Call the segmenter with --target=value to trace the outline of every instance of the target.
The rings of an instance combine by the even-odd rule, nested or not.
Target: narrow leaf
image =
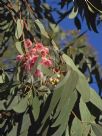
[[[96,136],[102,136],[102,126],[95,124],[91,124],[93,131],[94,132]]]
[[[87,80],[86,81],[85,77],[79,77],[79,80],[77,85],[76,88],[81,95],[83,100],[85,101],[83,102],[88,102],[90,98],[90,90]]]
[[[53,125],[53,127],[58,125],[59,123],[60,125],[59,127],[54,134],[51,136],[62,136],[62,135],[66,129],[67,127],[69,116],[70,115],[75,103],[77,99],[77,93],[75,90],[74,92],[70,98],[69,98],[61,111],[61,112],[57,119]]]
[[[79,76],[79,78],[76,88],[82,96],[84,101],[86,102],[89,101],[90,95],[90,90],[87,80],[86,81],[85,77],[78,69],[75,65],[71,58],[69,57],[65,54],[62,55],[62,56],[67,65],[75,71],[76,71]],[[84,83],[84,87],[83,85]]]
[[[76,17],[78,13],[78,7],[76,10],[74,6],[71,12],[68,16],[69,19],[72,19]]]
[[[78,92],[74,91],[71,96],[70,96],[68,100],[66,100],[66,102],[64,104],[63,108],[62,108],[60,113],[58,117],[54,123],[53,123],[52,127],[55,127],[59,125],[63,125],[64,122],[68,121],[68,120],[70,113],[72,110],[77,99],[77,93]],[[69,108],[66,108],[67,107]]]
[[[17,136],[17,129],[18,125],[17,124],[14,126],[13,127],[11,130],[7,135],[8,136]]]
[[[41,34],[47,38],[49,38],[48,34],[45,29],[42,23],[41,24],[41,20],[40,22],[37,18],[35,21],[35,24],[39,27]]]
[[[82,135],[83,131],[82,133],[83,128],[81,127],[83,127],[81,121],[76,117],[75,117],[72,123],[71,130],[71,136],[82,136]]]
[[[79,108],[80,107],[81,120],[89,123],[93,121],[94,121],[94,119],[88,109],[86,105],[82,99],[81,97],[80,102]]]
[[[67,101],[69,97],[71,97],[72,94],[76,87],[76,86],[78,79],[78,75],[75,71],[71,71],[70,75],[65,85],[64,86],[64,87],[62,91],[61,99],[60,100],[57,108],[56,111],[55,116],[54,114],[55,118],[56,118],[61,110],[62,110],[63,106],[63,103],[64,105]]]
[[[31,125],[31,121],[28,113],[25,113],[23,116],[22,124],[21,127],[20,136],[24,136],[23,135],[26,136],[27,136],[29,128]],[[26,135],[24,135],[24,134],[25,134]]]
[[[69,75],[69,72],[68,72],[62,81],[58,84],[54,90],[50,104],[47,112],[45,115],[45,116],[42,122],[42,125],[38,132],[39,133],[43,127],[46,121],[51,114],[52,112],[55,108],[61,96],[62,91],[64,87],[64,85],[68,79]]]
[[[90,89],[90,102],[94,104],[96,107],[102,111],[102,100],[98,94],[91,88]]]
[[[40,102],[36,95],[35,95],[34,99],[33,97],[32,106],[33,110],[32,110],[34,117],[35,121],[38,119],[40,111]]]
[[[28,97],[26,95],[26,97],[21,99],[19,103],[13,107],[13,110],[18,113],[23,113],[26,109],[28,105],[27,106],[28,102]]]
[[[22,46],[21,42],[16,42],[15,46],[16,44],[16,48],[20,54],[24,55],[23,47]]]
[[[17,26],[15,34],[16,38],[18,39],[22,36],[23,32],[23,20],[19,19],[17,21]]]

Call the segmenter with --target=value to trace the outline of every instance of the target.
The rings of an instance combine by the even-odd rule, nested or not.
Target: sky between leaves
[[[98,32],[100,33],[96,33],[92,31],[88,30],[85,20],[82,24],[82,30],[81,28],[80,32],[83,32],[87,30],[87,35],[89,43],[91,44],[96,51],[97,55],[97,57],[98,61],[102,68],[102,23],[99,27],[98,25]],[[65,30],[69,30],[76,29],[77,31],[77,28],[75,27],[73,19],[71,20],[67,18],[65,19],[61,22],[60,23],[59,25]],[[53,6],[56,7],[58,2],[60,2],[60,0],[55,0],[57,1],[53,0],[47,0],[48,3]],[[97,92],[98,89],[95,83],[93,83],[92,86]],[[53,14],[56,20],[57,18],[58,20],[58,15],[54,13]]]

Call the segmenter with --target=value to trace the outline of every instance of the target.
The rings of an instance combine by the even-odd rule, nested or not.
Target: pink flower
[[[40,53],[42,57],[46,57],[47,54],[45,50],[43,48],[40,52]]]
[[[42,43],[36,43],[35,45],[35,49],[38,51],[43,49],[43,47],[44,47]]]
[[[34,76],[39,77],[43,78],[41,77],[43,77],[43,73],[38,69],[37,68],[34,74]]]
[[[28,48],[28,52],[25,52],[27,53],[23,56],[24,55],[19,55],[18,54],[17,59],[19,62],[22,58],[22,65],[25,71],[29,71],[31,70],[33,66],[36,62],[39,56],[40,55],[41,55],[41,59],[42,59],[40,63],[43,65],[47,66],[48,67],[52,66],[52,61],[50,59],[46,58],[47,54],[48,56],[49,50],[46,46],[45,48],[42,43],[36,43],[34,48],[33,46],[32,48],[32,41],[31,43],[30,39],[26,39],[24,42],[25,49],[26,48]],[[39,77],[43,78],[41,77],[43,77],[43,73],[38,69],[37,68],[34,74],[34,76]]]
[[[34,56],[30,59],[32,60],[30,62],[31,68],[37,60],[38,59],[38,55]]]
[[[24,67],[26,71],[30,71],[31,69],[30,64],[26,62],[26,63],[23,64]]]
[[[46,47],[44,47],[45,52],[48,54],[49,53],[49,49]]]
[[[32,47],[32,43],[30,39],[26,39],[24,42],[25,49],[26,48],[28,48]]]
[[[42,64],[48,67],[52,66],[52,61],[51,60],[46,58],[42,58],[42,60],[41,64]]]
[[[41,43],[36,43],[35,46],[34,50],[35,48],[37,52],[37,53],[42,55],[42,57],[47,57],[45,56],[49,53],[49,49],[47,47],[43,47],[45,46]]]
[[[33,47],[30,51],[30,54],[33,55],[37,53],[37,50],[34,48]]]
[[[23,55],[18,55],[16,58],[17,61],[21,61],[23,57]]]
[[[40,51],[40,53],[42,57],[47,57],[45,56],[49,53],[49,49],[45,47]]]

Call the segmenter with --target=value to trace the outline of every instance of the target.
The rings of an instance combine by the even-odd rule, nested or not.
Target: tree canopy
[[[77,0],[65,0],[59,1],[60,9],[52,6],[45,0],[35,0],[31,1],[25,0],[0,0],[0,14],[1,18],[0,23],[0,56],[2,60],[0,63],[0,135],[3,136],[69,136],[102,136],[102,121],[101,117],[102,109],[102,83],[101,70],[98,64],[94,49],[92,47],[87,41],[87,37],[86,32],[80,33],[81,25],[80,20],[86,19],[87,25],[89,29],[93,29],[97,33],[97,26],[101,21],[101,6],[102,4],[100,0],[96,4],[94,1],[84,0],[81,1]],[[74,21],[79,31],[72,30],[64,32],[59,26],[58,23],[67,17],[67,16]],[[94,82],[94,78],[99,89],[99,96],[89,85]],[[53,15],[53,11],[59,15],[60,19],[56,20]],[[4,64],[4,59],[6,59],[6,63]]]

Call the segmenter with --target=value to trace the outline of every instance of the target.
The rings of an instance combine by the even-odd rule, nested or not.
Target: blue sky
[[[102,29],[100,25],[99,29],[100,27],[99,32],[100,33],[96,33],[92,31],[89,31],[89,29],[87,33],[88,37],[88,41],[93,47],[96,51],[97,55],[97,58],[100,65],[102,66]],[[63,20],[60,24],[60,26],[65,30],[69,30],[76,29],[75,24],[74,26],[74,21],[72,20],[67,19]],[[82,24],[82,27],[81,32],[85,31],[86,30],[87,30],[87,26],[85,22]],[[97,92],[98,90],[98,86],[97,88],[96,83],[94,83],[91,85],[93,89],[94,88]]]
[[[98,27],[98,29],[99,33],[94,33],[96,32],[92,31],[89,30],[88,29],[86,24],[85,20],[82,24],[82,27],[81,32],[85,32],[83,31],[87,30],[89,31],[87,31],[88,42],[93,46],[93,47],[96,51],[97,54],[97,58],[100,65],[102,66],[102,27],[101,29],[102,25]],[[76,27],[75,27],[73,19],[71,20],[67,18],[65,19],[61,22],[60,23],[59,25],[65,30],[69,30],[76,29]],[[55,0],[57,1],[53,0],[47,0],[48,3],[52,5],[54,6],[52,7],[56,7],[58,2],[60,2],[60,0]],[[97,87],[96,83],[93,83],[91,86],[97,91],[98,91],[98,87]],[[55,13],[53,14],[56,20],[58,19],[58,15]]]
[[[96,33],[92,31],[88,30],[87,34],[88,36],[88,40],[91,45],[95,48],[98,56],[97,55],[100,65],[102,65],[102,26],[101,24],[98,28],[99,33]],[[66,30],[76,29],[76,27],[75,27],[73,19],[71,20],[67,18],[63,20],[60,24],[61,27]],[[58,4],[58,2],[62,1],[60,0],[55,0],[57,1],[53,0],[45,0],[50,4],[48,5],[53,5],[51,6],[56,7],[57,6],[59,8],[57,4]],[[88,29],[85,20],[82,25],[82,27],[81,32],[82,32]],[[55,14],[53,14],[56,20],[58,19],[58,15],[54,13]]]
[[[95,32],[88,30],[87,34],[88,36],[88,40],[91,45],[96,49],[97,55],[100,65],[102,65],[102,27],[101,29],[102,25],[101,27],[100,25],[98,29],[99,33],[95,33]],[[74,26],[74,21],[72,20],[67,19],[63,20],[60,24],[61,27],[66,30],[76,29],[75,24]],[[81,32],[85,32],[83,31],[87,30],[87,26],[85,22],[83,22]]]

